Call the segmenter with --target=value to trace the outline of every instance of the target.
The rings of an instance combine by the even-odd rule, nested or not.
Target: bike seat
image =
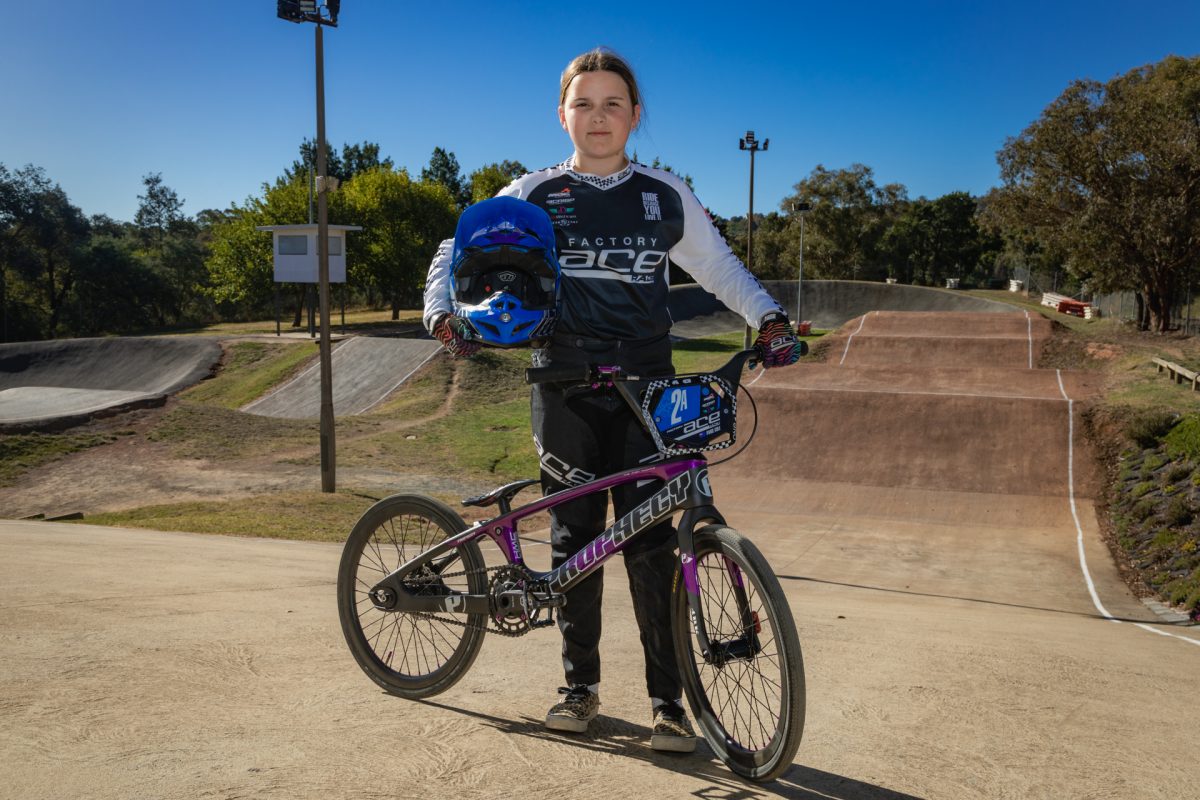
[[[540,479],[524,479],[494,489],[486,494],[461,500],[463,506],[469,506],[486,507],[499,503],[503,511],[507,512],[513,497],[522,490],[532,485],[539,484]]]

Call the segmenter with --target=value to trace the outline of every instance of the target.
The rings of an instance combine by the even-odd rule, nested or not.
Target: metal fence
[[[1093,296],[1091,299],[1092,305],[1100,310],[1101,316],[1132,323],[1136,321],[1137,304],[1132,291]],[[1200,304],[1193,293],[1189,293],[1179,304],[1172,308],[1170,316],[1170,328],[1190,335],[1200,333]]]

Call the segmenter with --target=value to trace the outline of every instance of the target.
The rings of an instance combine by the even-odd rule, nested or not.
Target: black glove
[[[471,340],[469,331],[461,320],[452,314],[447,313],[438,318],[430,332],[440,341],[448,352],[455,356],[462,357],[467,357],[475,354],[481,347],[480,343]]]
[[[785,314],[781,311],[768,314],[761,321],[758,335],[753,346],[764,368],[793,365],[807,350],[806,344],[798,339],[796,332]]]

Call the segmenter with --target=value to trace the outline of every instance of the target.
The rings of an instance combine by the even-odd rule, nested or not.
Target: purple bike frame
[[[508,562],[527,569],[519,541],[518,526],[521,519],[592,493],[639,480],[660,480],[665,483],[658,491],[622,517],[560,566],[547,572],[531,572],[534,579],[546,582],[550,590],[558,595],[565,592],[625,547],[637,535],[679,511],[684,512],[677,529],[684,585],[692,599],[699,594],[692,532],[697,524],[704,521],[725,522],[714,506],[705,461],[701,459],[686,459],[630,469],[575,487],[564,489],[465,530],[448,538],[399,567],[371,588],[371,596],[380,588],[391,588],[399,601],[395,610],[420,612],[445,611],[470,613],[487,612],[487,596],[455,595],[442,597],[413,595],[405,589],[404,578],[410,572],[437,559],[462,545],[488,535],[499,546]]]

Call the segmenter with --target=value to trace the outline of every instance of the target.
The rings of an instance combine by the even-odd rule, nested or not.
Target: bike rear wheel
[[[453,509],[438,501],[418,495],[396,495],[381,500],[366,511],[351,532],[344,547],[338,574],[338,609],[343,634],[358,664],[374,682],[389,692],[409,698],[425,698],[447,690],[462,677],[478,655],[487,619],[485,614],[456,615],[382,611],[374,606],[367,592],[384,577],[439,542],[467,528],[463,520]],[[414,572],[405,581],[416,594],[487,593],[487,581],[484,562],[478,545],[472,541],[438,560],[438,569],[427,568]]]
[[[760,551],[744,536],[725,526],[709,525],[695,532],[695,544],[701,615],[715,653],[707,658],[701,652],[690,618],[688,596],[681,575],[676,576],[673,604],[675,647],[683,684],[696,721],[713,750],[735,773],[759,783],[775,779],[789,768],[802,738],[805,715],[805,683],[801,650],[795,624],[780,584]]]

